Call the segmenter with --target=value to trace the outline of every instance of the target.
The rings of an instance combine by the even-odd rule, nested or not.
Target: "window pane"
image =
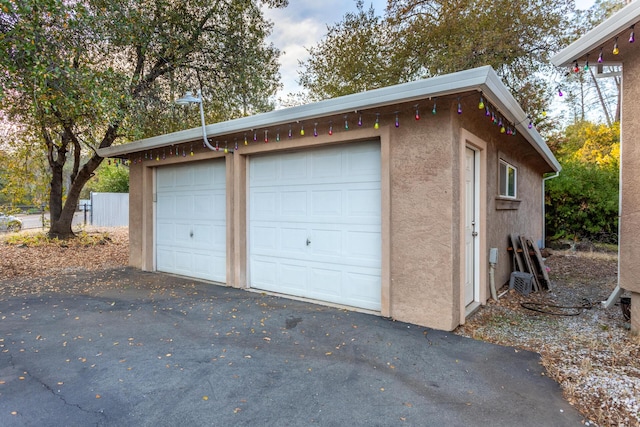
[[[507,178],[507,173],[506,168],[507,170],[506,164],[500,162],[499,169],[499,194],[502,196],[506,196],[506,190],[507,184],[506,186]]]
[[[514,168],[509,167],[508,170],[508,186],[507,195],[511,197],[515,197],[516,195],[516,172]]]

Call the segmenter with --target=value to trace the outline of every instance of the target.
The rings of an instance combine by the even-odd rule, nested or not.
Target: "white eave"
[[[537,131],[528,127],[529,119],[495,72],[489,65],[459,72],[326,100],[315,103],[265,113],[208,125],[206,127],[207,137],[212,138],[257,129],[313,120],[332,115],[338,115],[385,107],[403,103],[473,91],[481,92],[487,101],[491,103],[507,121],[514,123],[517,130],[555,171],[559,171],[561,166]],[[99,149],[98,154],[103,157],[117,157],[133,153],[202,139],[202,127],[187,130],[153,137],[126,144]]]
[[[569,66],[575,61],[586,56],[587,54],[596,50],[622,33],[628,31],[630,27],[640,21],[640,1],[634,0],[573,43],[552,57],[551,62],[556,66]]]

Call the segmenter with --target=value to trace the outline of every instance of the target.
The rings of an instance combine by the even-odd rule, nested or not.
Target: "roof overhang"
[[[552,64],[560,67],[565,66],[569,66],[578,60],[586,58],[589,54],[594,63],[601,48],[612,46],[616,38],[624,33],[628,33],[630,28],[640,21],[640,1],[636,0],[627,5],[580,38],[551,58]],[[622,61],[620,55],[608,55],[607,60],[607,65],[620,65]],[[620,40],[621,45],[626,40]],[[620,61],[617,61],[616,57],[620,57]],[[611,52],[607,48],[607,53]]]
[[[535,128],[528,129],[528,117],[495,72],[489,65],[477,68],[431,78],[340,97],[309,104],[207,125],[206,132],[209,139],[256,129],[307,121],[327,116],[392,106],[398,104],[426,99],[453,95],[470,91],[482,92],[485,99],[492,104],[505,119],[514,124],[516,128],[554,171],[559,171],[561,166]],[[153,137],[126,144],[99,149],[98,154],[103,157],[121,157],[128,154],[197,140],[202,137],[202,127]]]

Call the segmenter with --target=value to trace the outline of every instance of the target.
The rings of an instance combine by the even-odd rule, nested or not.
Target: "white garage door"
[[[156,270],[226,283],[226,209],[225,166],[224,159],[173,166],[158,167],[156,178]]]
[[[380,311],[381,285],[381,233],[380,150],[378,141],[331,148],[250,158],[249,253],[250,285],[254,288]]]

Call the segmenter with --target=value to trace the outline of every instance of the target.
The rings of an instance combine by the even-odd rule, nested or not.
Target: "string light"
[[[379,129],[379,118],[380,114],[376,114],[376,120],[374,124],[374,129]]]
[[[618,41],[618,37],[616,37],[612,53],[614,54],[612,55],[618,55],[619,53]]]
[[[481,110],[485,108],[485,106],[484,101],[482,96],[481,95],[479,103],[478,108],[479,109]]]
[[[563,96],[563,94],[560,87],[558,87],[558,96],[561,97]]]
[[[600,51],[599,56],[597,61],[598,63],[602,63],[603,61],[603,48],[601,48]]]
[[[631,31],[629,39],[629,43],[634,43],[635,41],[635,32],[634,30],[635,24],[631,26]]]
[[[257,142],[257,131],[254,131],[253,137],[253,141],[256,142]]]
[[[416,121],[420,120],[420,116],[418,107],[416,104],[415,119]]]
[[[244,144],[245,146],[249,144],[248,143],[246,132],[244,135]]]
[[[584,67],[584,71],[588,71],[589,69],[589,59],[588,59],[589,57],[587,53],[585,64]]]
[[[318,122],[314,123],[314,132],[313,130],[314,137],[317,137],[318,136],[317,127],[317,123]]]
[[[229,152],[227,143],[225,140],[225,144],[224,153],[227,154]]]
[[[268,143],[269,142],[268,135],[268,130],[265,130],[264,133],[264,143]]]
[[[219,151],[219,143],[220,142],[216,141],[215,146],[215,150],[218,151]]]
[[[363,124],[362,118],[362,114],[359,114],[358,123],[357,122],[358,126],[362,126]]]
[[[532,129],[533,127],[533,122],[531,118],[531,116],[528,116],[529,121],[528,125],[528,129]]]
[[[345,115],[344,118],[344,128],[345,130],[349,130],[349,127],[347,115]]]
[[[234,150],[237,151],[239,149],[237,139],[235,139],[234,142]]]
[[[458,96],[457,100],[458,98],[458,103],[457,112],[458,114],[462,114],[462,109],[460,101],[460,99]]]
[[[276,142],[280,142],[280,131],[281,130],[277,129],[276,138]]]
[[[491,114],[488,106],[485,106],[485,116],[489,117]]]
[[[573,71],[577,73],[581,70],[580,69],[577,61],[577,59],[574,64]]]
[[[300,135],[303,136],[305,135],[304,126],[305,125],[301,125]]]
[[[437,110],[436,101],[434,100],[432,111],[432,113],[434,116],[437,112]]]
[[[333,135],[333,128],[331,120],[329,123],[330,125],[329,124],[329,129],[328,133],[329,135]]]
[[[194,155],[193,146],[191,146],[190,152],[190,156],[193,156]]]
[[[400,124],[399,121],[399,117],[398,113],[396,113],[395,118],[395,127],[398,128],[399,128]]]
[[[288,134],[288,138],[292,138],[292,125],[289,125]]]

